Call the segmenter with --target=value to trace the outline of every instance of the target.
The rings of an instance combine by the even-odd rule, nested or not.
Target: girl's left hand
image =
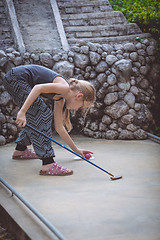
[[[18,125],[19,126],[24,127],[26,124],[26,117],[25,113],[21,110],[19,110],[19,112],[17,114],[16,122]]]

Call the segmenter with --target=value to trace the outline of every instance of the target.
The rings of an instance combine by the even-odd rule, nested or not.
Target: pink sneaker
[[[41,170],[40,173],[40,175],[49,176],[59,176],[72,175],[73,173],[73,171],[63,167],[60,165],[59,165],[55,162],[54,162],[50,169],[49,169],[46,171]]]
[[[20,156],[14,156],[13,154],[12,159],[20,160],[20,159],[24,160],[31,159],[36,159],[40,158],[36,155],[35,151],[30,149],[26,148],[26,150],[24,150]]]

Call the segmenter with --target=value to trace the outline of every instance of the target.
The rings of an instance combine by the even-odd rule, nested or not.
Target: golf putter
[[[50,137],[46,135],[45,134],[34,127],[27,123],[26,126],[34,131],[35,131],[42,135],[51,141],[63,148],[77,156],[89,163],[99,169],[111,176],[110,179],[113,180],[117,180],[122,178],[122,176],[120,175],[115,176],[101,167],[90,161],[84,157],[78,154],[64,145],[63,145]],[[12,118],[15,120],[16,120],[16,117]]]

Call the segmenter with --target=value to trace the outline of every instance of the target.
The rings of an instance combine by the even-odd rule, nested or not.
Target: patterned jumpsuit
[[[18,106],[21,108],[27,97],[31,91],[34,86],[38,84],[50,83],[58,76],[62,76],[51,70],[45,67],[38,65],[26,65],[22,66],[16,67],[6,73],[4,80],[3,78],[3,83],[6,89],[12,97]],[[55,154],[51,144],[51,141],[38,133],[31,130],[31,129],[24,127],[20,133],[19,137],[16,141],[17,144],[21,144],[27,146],[32,144],[35,151],[38,157],[42,160],[44,165],[54,162],[53,157],[55,157]],[[42,99],[39,95],[33,103],[28,110],[26,114],[27,123],[31,124],[32,126],[36,128],[50,137],[52,137],[52,122],[53,114],[51,110]],[[53,93],[50,93],[41,95],[53,100],[53,97],[57,94]]]

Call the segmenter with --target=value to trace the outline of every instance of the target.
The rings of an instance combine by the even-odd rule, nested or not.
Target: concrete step
[[[91,1],[85,0],[87,1],[64,1],[66,2],[57,1],[58,6],[61,13],[62,14],[70,14],[85,13],[102,12],[110,11],[113,10],[111,6],[107,0],[102,1]]]
[[[67,0],[65,1],[57,0],[58,5],[60,8],[71,7],[76,7],[91,6],[99,6],[106,5],[110,6],[110,4],[108,0],[80,0],[82,1],[76,0]]]
[[[41,49],[41,51],[50,51],[54,49],[54,47],[61,48],[61,43],[56,24],[51,7],[50,2],[49,0],[40,0],[42,1],[36,0],[25,1],[21,0],[14,0],[14,3],[18,21],[19,23],[20,29],[25,46],[27,51],[33,51]]]
[[[82,38],[105,37],[120,36],[136,34],[141,33],[141,31],[137,25],[138,24],[132,23],[127,23],[129,24],[124,24],[108,25],[90,26],[85,26],[67,27],[65,28],[66,34],[68,38]]]
[[[103,43],[110,42],[108,43],[126,42],[138,35],[136,34],[141,34],[141,31],[138,26],[134,23],[129,23],[121,12],[117,11],[113,11],[113,10],[108,0],[84,0],[80,1],[76,0],[75,1],[69,0],[57,0],[66,35],[68,39],[69,44],[72,45],[82,41],[90,42]]]
[[[67,26],[88,26],[97,25],[105,25],[120,24],[127,23],[127,21],[122,12],[118,11],[110,11],[112,12],[108,12],[100,13],[102,12],[93,13],[69,14],[65,14],[61,15],[64,27]]]
[[[91,38],[93,37],[87,38],[83,38],[83,37],[78,39],[77,37],[77,39],[73,38],[68,39],[68,44],[69,42],[70,46],[72,46],[76,44],[78,44],[82,41],[85,42],[89,42],[103,44],[112,44],[110,45],[126,43],[130,42],[135,41],[135,38],[138,37],[142,39],[149,38],[152,36],[148,33],[144,33],[140,34],[136,34],[125,36],[127,35],[123,36],[107,37],[100,37],[94,38],[96,37]]]

